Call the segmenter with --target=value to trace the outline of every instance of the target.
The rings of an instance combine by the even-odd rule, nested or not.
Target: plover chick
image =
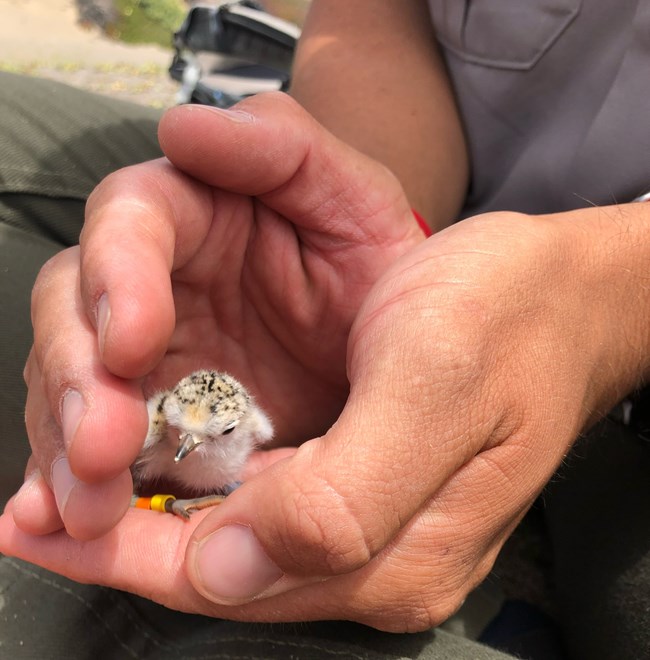
[[[131,468],[136,493],[144,486],[154,484],[158,481],[176,485],[198,497],[188,500],[176,500],[170,503],[171,512],[188,519],[191,511],[215,504],[234,487],[252,450],[273,438],[273,428],[270,420],[240,383],[228,374],[211,370],[199,370],[180,380],[173,389],[156,394],[148,400],[149,428],[142,450]]]

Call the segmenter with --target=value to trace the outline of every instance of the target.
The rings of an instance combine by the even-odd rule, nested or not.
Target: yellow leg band
[[[150,509],[154,511],[166,512],[165,506],[168,501],[172,501],[176,499],[175,496],[167,494],[156,494],[151,497]]]
[[[139,497],[134,495],[132,499],[131,506],[138,508],[162,512],[167,512],[166,507],[167,502],[175,500],[175,496],[167,494],[157,494],[150,497]]]

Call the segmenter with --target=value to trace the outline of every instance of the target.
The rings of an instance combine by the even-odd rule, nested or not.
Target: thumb
[[[410,425],[376,393],[368,400],[353,389],[350,399],[338,422],[324,437],[307,442],[291,457],[277,462],[233,493],[225,504],[214,511],[196,529],[185,560],[188,577],[196,589],[210,601],[221,604],[241,604],[251,600],[269,597],[362,568],[388,544],[457,467],[458,456],[437,457],[435,467],[431,439],[415,422]],[[421,412],[410,418],[422,421]]]
[[[181,106],[167,111],[159,125],[159,139],[164,153],[176,168],[219,190],[255,197],[307,233],[314,246],[323,247],[339,244],[341,240],[369,243],[380,241],[385,244],[388,239],[401,240],[411,233],[418,243],[421,239],[402,188],[397,179],[385,167],[339,140],[324,128],[287,94],[269,92],[246,99],[228,111],[200,105]]]

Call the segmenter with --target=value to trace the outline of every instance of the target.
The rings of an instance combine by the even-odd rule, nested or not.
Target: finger
[[[117,528],[97,541],[81,543],[61,533],[38,539],[22,533],[7,515],[0,518],[0,552],[21,557],[78,581],[102,584],[146,596],[168,607],[225,618],[254,621],[303,621],[323,619],[350,619],[392,632],[424,630],[441,623],[458,608],[468,593],[488,572],[503,541],[526,506],[515,496],[520,495],[507,475],[508,469],[496,468],[496,462],[488,461],[466,466],[450,479],[438,496],[426,504],[375,559],[355,572],[312,584],[272,597],[233,607],[215,605],[201,596],[190,583],[192,551],[185,555],[193,531],[206,512],[196,513],[188,524],[170,515],[131,510]],[[476,480],[482,485],[480,489],[466,489]],[[515,451],[509,461],[521,457]]]
[[[95,190],[88,201],[84,229],[81,236],[81,292],[88,318],[97,330],[97,339],[103,362],[111,373],[126,378],[140,377],[150,372],[165,352],[176,322],[170,277],[171,270],[184,264],[202,244],[212,220],[212,203],[209,191],[173,168],[163,159],[123,169],[107,177]]]
[[[26,484],[30,479],[35,471],[38,471],[38,467],[32,453],[28,458],[24,473],[24,484]],[[9,512],[13,513],[14,504],[22,488],[22,486],[16,493],[7,500],[4,508],[4,512]],[[59,520],[59,528],[63,527],[62,526],[60,519]]]
[[[11,515],[13,511],[13,504],[15,499],[15,495],[8,499],[5,505],[3,513]]]
[[[11,511],[15,524],[23,531],[29,534],[37,535],[48,534],[59,530],[64,526],[56,504],[55,496],[38,468],[34,466],[28,470],[25,481],[13,499]],[[31,458],[30,462],[34,462]]]
[[[105,483],[97,484],[86,484],[67,475],[67,480],[75,483],[64,500],[61,494],[60,474],[55,477],[54,484],[59,493],[57,498],[37,468],[28,477],[12,500],[11,514],[17,527],[27,534],[34,535],[46,535],[66,527],[68,532],[72,537],[82,540],[100,537],[113,527],[122,517],[128,505],[124,505],[124,491],[129,496],[131,488],[131,482],[127,474]]]
[[[225,240],[219,241],[225,254],[210,254],[211,274],[224,255],[238,260],[244,252],[251,227],[253,205],[242,198],[235,202],[232,192],[261,195],[266,204],[310,232],[300,242],[320,251],[327,250],[332,262],[358,260],[345,249],[381,245],[382,258],[356,275],[366,283],[372,282],[391,260],[422,239],[397,180],[382,168],[330,136],[292,101],[280,94],[245,107],[259,115],[253,122],[237,120],[242,115],[190,107],[171,110],[161,124],[160,137],[174,164],[210,186],[202,185],[161,161],[143,164],[113,174],[98,187],[89,200],[85,227],[81,237],[82,257],[82,294],[90,320],[96,326],[103,360],[111,372],[129,379],[146,374],[163,354],[175,325],[169,271],[185,265],[201,246],[218,216]],[[256,229],[260,234],[248,256],[256,268],[262,269],[269,252],[284,253],[297,243],[291,226],[278,224],[278,216],[257,210]],[[303,265],[310,272],[322,262],[303,258]],[[294,283],[305,276],[289,263]]]
[[[541,487],[539,480],[535,479],[536,488],[531,488],[527,474],[510,480],[510,469],[522,456],[522,452],[494,451],[488,461],[471,461],[454,474],[442,488],[404,526],[390,544],[370,562],[355,572],[320,583],[318,592],[312,592],[310,586],[296,591],[310,594],[331,609],[336,602],[345,603],[345,617],[388,632],[413,632],[437,627],[455,613],[467,597],[488,575],[503,545],[527,510]],[[290,596],[292,592],[270,599],[269,607],[283,596]]]
[[[366,431],[362,422],[348,424],[344,417],[337,423],[343,436],[351,437],[353,429],[360,439],[371,437],[376,447],[375,452],[364,452],[332,434],[303,445],[293,457],[276,463],[232,494],[227,503],[214,512],[198,527],[188,559],[188,572],[198,591],[215,603],[238,604],[271,597],[339,576],[351,574],[373,563],[399,533],[402,526],[418,512],[430,496],[448,477],[451,460],[441,455],[438,472],[430,470],[430,461],[408,457],[402,464],[390,462],[391,446],[382,443],[377,429]]]
[[[206,512],[196,512],[188,523],[169,514],[131,509],[116,527],[100,538],[82,541],[72,538],[63,531],[43,536],[28,535],[18,528],[9,512],[0,516],[0,553],[17,557],[80,582],[103,585],[144,596],[167,607],[183,611],[233,618],[261,618],[261,611],[257,616],[227,608],[220,608],[207,601],[197,593],[185,575],[184,562],[185,552],[192,531]],[[297,608],[293,608],[294,620],[298,620]]]
[[[170,603],[169,598],[164,599],[164,590],[170,588],[170,580],[176,580],[182,563],[182,554],[176,554],[182,547],[182,539],[189,526],[173,516],[131,509],[118,526],[96,540],[76,540],[62,530],[45,536],[34,536],[21,530],[10,515],[6,513],[0,518],[0,552],[6,555],[15,556],[71,578],[77,581],[109,585],[119,589],[129,589],[135,593],[145,593],[151,588],[151,598]],[[177,594],[179,603],[183,602],[182,589],[176,591],[172,588],[167,596]],[[161,588],[156,587],[156,573],[161,579]],[[150,550],[155,551],[152,556],[147,555]]]
[[[356,243],[374,244],[379,241],[385,247],[410,235],[414,241],[423,240],[398,181],[384,167],[341,142],[317,123],[301,106],[285,94],[264,94],[245,100],[229,111],[193,105],[174,108],[166,113],[159,126],[159,140],[166,155],[178,168],[213,186],[256,197],[310,233],[304,238],[320,248],[341,247],[341,238]]]
[[[64,448],[76,477],[88,482],[113,478],[129,466],[139,453],[148,423],[146,408],[139,384],[117,378],[105,369],[97,350],[96,334],[85,314],[79,291],[79,253],[77,248],[71,248],[54,257],[39,275],[33,293],[32,313],[34,326],[34,354],[37,362],[30,367],[29,384],[31,399],[30,417],[36,425],[32,438],[32,448],[42,473],[47,477],[54,458]],[[43,437],[51,427],[45,412],[48,408],[57,428],[62,430],[64,447],[56,444],[56,439]],[[43,456],[50,465],[43,465]]]
[[[16,523],[23,530],[33,534],[46,534],[64,525],[69,533],[76,538],[85,539],[100,536],[115,525],[128,507],[132,490],[131,477],[127,467],[114,475],[110,473],[93,483],[88,483],[79,478],[71,468],[70,459],[66,454],[61,431],[50,412],[38,366],[34,363],[29,370],[28,395],[26,411],[27,428],[34,454],[33,463],[39,467],[29,474],[26,483],[18,493],[14,509]],[[94,473],[98,470],[92,463],[93,456],[92,452],[76,462],[89,463]],[[111,438],[113,446],[118,443]],[[101,455],[101,446],[96,452]]]
[[[195,513],[189,524],[170,515],[131,510],[117,527],[99,539],[83,542],[73,539],[63,532],[37,537],[22,532],[7,513],[0,517],[0,553],[15,556],[80,582],[98,584],[144,596],[169,608],[234,620],[275,622],[338,619],[354,620],[391,631],[414,631],[431,627],[431,616],[439,623],[456,609],[463,597],[454,592],[450,597],[441,589],[431,596],[431,601],[418,591],[436,572],[437,552],[423,554],[424,537],[418,524],[406,531],[403,545],[390,548],[380,563],[356,573],[313,584],[287,593],[238,606],[225,606],[212,603],[195,590],[186,575],[185,554],[195,524],[206,512]],[[411,552],[419,561],[403,562],[402,551]],[[410,534],[421,536],[411,543]],[[458,589],[459,594],[466,594],[466,589]],[[431,606],[431,612],[424,608],[425,603]],[[438,606],[431,605],[435,596]],[[463,580],[455,578],[449,583]]]
[[[54,488],[59,511],[70,533],[86,537],[102,533],[122,515],[129,502],[131,486],[128,468],[141,448],[147,425],[147,414],[139,384],[116,378],[103,367],[97,349],[96,335],[85,314],[79,293],[78,282],[79,265],[77,248],[59,254],[49,262],[40,274],[34,289],[32,311],[35,330],[35,343],[29,365],[25,371],[28,387],[26,414],[27,429],[35,460],[46,483]],[[53,518],[48,508],[44,514],[48,520]]]
[[[244,469],[242,476],[243,481],[250,479],[260,472],[269,467],[278,461],[289,458],[295,454],[297,450],[295,447],[281,447],[276,449],[255,451],[250,457]]]
[[[130,510],[117,527],[99,539],[88,541],[75,540],[63,532],[37,537],[25,533],[15,526],[11,514],[0,515],[0,552],[9,556],[15,556],[80,582],[103,585],[141,595],[172,609],[235,620],[277,622],[284,621],[304,621],[341,618],[369,622],[374,610],[394,604],[390,594],[383,593],[381,600],[376,598],[380,592],[379,585],[363,586],[370,576],[345,576],[326,584],[320,583],[273,598],[234,607],[221,606],[210,602],[197,592],[187,578],[184,563],[186,549],[196,523],[206,512],[199,512],[187,523],[167,514]],[[400,620],[400,624],[394,623],[391,627],[397,631],[398,624],[414,630],[417,624]],[[361,611],[373,595],[374,602],[367,611]],[[363,597],[357,599],[355,591]]]
[[[429,347],[437,345],[435,337],[421,342],[422,292],[416,287],[413,295],[401,295],[398,306],[382,308],[380,332],[369,324],[364,331],[372,352],[358,348],[350,365],[351,391],[345,409],[334,427],[322,438],[303,444],[293,457],[272,466],[234,493],[227,506],[215,511],[197,531],[193,574],[207,596],[220,603],[244,602],[254,598],[267,597],[311,583],[358,570],[377,556],[434,493],[487,443],[497,444],[506,432],[499,418],[482,412],[486,400],[500,410],[499,392],[489,392],[485,383],[469,381],[474,369],[472,342],[459,340],[455,350],[447,349],[440,356],[432,355]],[[401,328],[399,337],[387,328]],[[397,363],[403,366],[398,370],[387,366]],[[464,365],[467,376],[458,376]]]

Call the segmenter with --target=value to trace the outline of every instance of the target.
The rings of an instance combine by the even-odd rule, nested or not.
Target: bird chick
[[[228,374],[211,370],[199,370],[180,380],[172,390],[157,393],[147,403],[149,418],[148,432],[141,451],[131,468],[136,493],[145,485],[161,481],[174,484],[198,497],[192,500],[176,500],[171,503],[171,512],[188,519],[190,511],[215,504],[236,486],[244,466],[252,450],[273,437],[272,423],[240,383]]]

